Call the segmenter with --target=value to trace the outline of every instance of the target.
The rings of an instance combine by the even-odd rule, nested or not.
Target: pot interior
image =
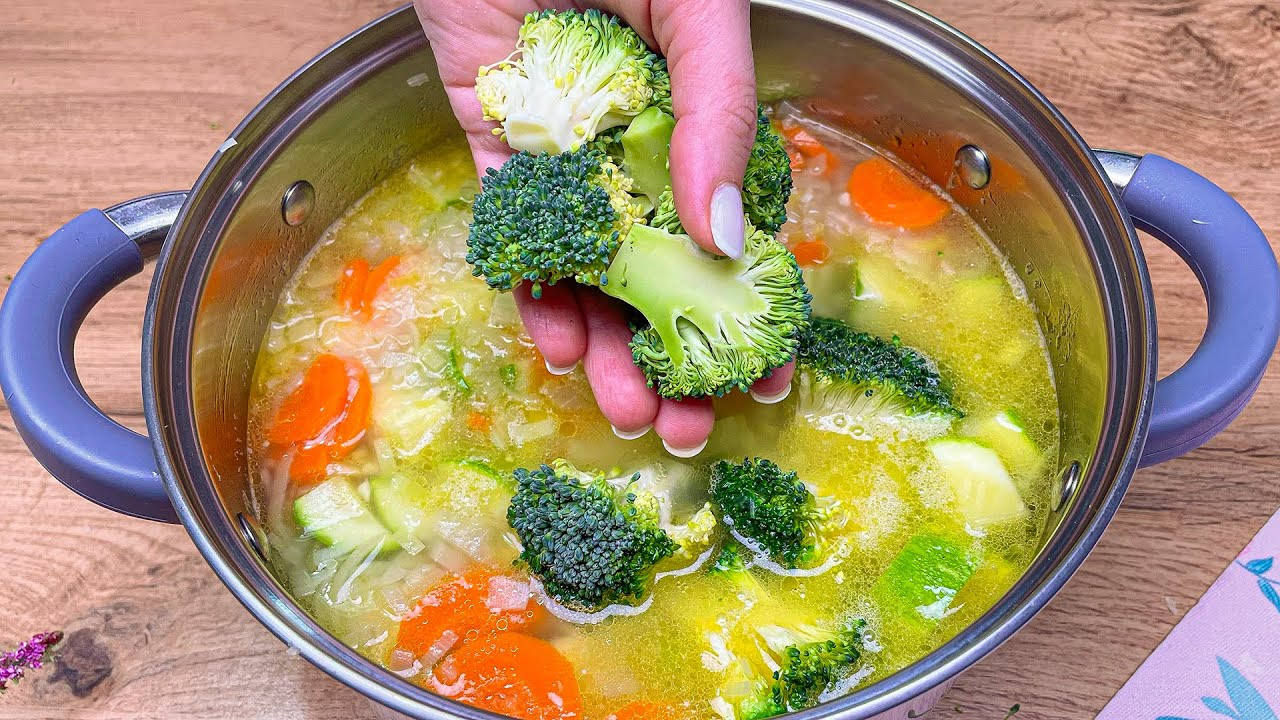
[[[889,707],[962,668],[1001,641],[1035,612],[1082,559],[1119,499],[1139,438],[1148,372],[1145,280],[1132,231],[1088,150],[1060,116],[997,60],[948,28],[907,7],[873,0],[836,5],[810,0],[774,0],[754,6],[753,25],[761,99],[791,98],[835,128],[847,128],[921,170],[962,204],[1011,262],[1030,293],[1051,355],[1061,410],[1061,456],[1066,498],[1045,529],[1040,557],[1020,583],[976,625],[909,670],[830,705],[859,718]],[[187,505],[185,521],[202,551],[241,600],[271,629],[333,675],[393,706],[428,717],[447,706],[338,645],[296,607],[246,540],[236,516],[253,519],[258,511],[245,463],[245,425],[250,382],[259,346],[278,295],[316,239],[348,206],[403,163],[447,143],[462,143],[416,17],[407,7],[358,32],[303,69],[260,105],[232,135],[236,143],[214,158],[189,199],[156,274],[148,365],[157,449],[170,461],[170,487]],[[990,160],[990,183],[976,190],[956,170],[957,153],[971,145]]]

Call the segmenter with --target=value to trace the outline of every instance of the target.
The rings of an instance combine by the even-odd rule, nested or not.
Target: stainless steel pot
[[[796,717],[853,719],[923,709],[955,675],[993,650],[1042,608],[1083,561],[1110,520],[1136,467],[1187,452],[1223,428],[1250,398],[1280,333],[1280,272],[1265,238],[1239,205],[1202,177],[1162,158],[1091,152],[1062,116],[1022,78],[977,44],[926,14],[886,0],[764,0],[753,11],[761,95],[799,96],[819,117],[852,127],[948,187],[1018,268],[1034,302],[1050,349],[1063,413],[1057,496],[1038,557],[1022,579],[982,618],[929,656],[889,678]],[[13,281],[0,314],[0,376],[15,422],[33,452],[58,479],[95,502],[136,516],[182,522],[213,569],[258,621],[324,671],[387,707],[421,719],[495,717],[434,696],[363,659],[320,627],[294,602],[264,562],[247,486],[244,439],[250,375],[271,309],[300,259],[342,210],[408,159],[460,140],[428,47],[411,9],[405,7],[364,28],[313,60],[266,98],[233,133],[189,192],[155,196],[78,217],[40,246]],[[92,304],[159,251],[146,320],[142,369],[149,440],[118,426],[91,404],[76,379],[70,351],[76,331]],[[1197,272],[1209,298],[1209,326],[1200,348],[1181,370],[1156,384],[1156,330],[1151,291],[1133,223],[1171,244]]]

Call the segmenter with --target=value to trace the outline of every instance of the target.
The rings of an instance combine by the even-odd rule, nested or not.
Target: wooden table
[[[188,187],[231,127],[282,78],[341,35],[393,7],[385,0],[232,0],[195,4],[142,0],[7,0],[0,27],[0,294],[24,258],[46,234],[80,211],[152,192]],[[0,718],[371,718],[367,702],[287,651],[244,611],[204,563],[181,528],[124,518],[85,502],[48,477],[23,447],[6,412],[0,417],[0,638],[7,645],[40,630],[65,629],[72,638],[58,666],[41,671],[0,699]],[[1096,146],[1156,152],[1185,162],[1228,188],[1280,241],[1280,91],[1280,12],[1254,0],[1080,0],[929,0],[922,4],[990,47],[1037,84]],[[1067,589],[1017,637],[962,678],[936,713],[939,717],[1000,719],[1017,702],[1023,719],[1092,717],[1280,504],[1280,457],[1273,444],[1280,426],[1280,380],[1272,374],[1230,430],[1191,456],[1139,473],[1109,532]],[[141,430],[139,363],[140,328],[148,278],[132,280],[95,310],[80,338],[80,372],[89,391],[110,414]],[[1206,308],[1192,274],[1165,248],[1149,241],[1146,246],[1159,308],[1163,368],[1170,371],[1188,356],[1203,329]]]

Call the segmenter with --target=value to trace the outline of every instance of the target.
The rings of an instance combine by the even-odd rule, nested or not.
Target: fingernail
[[[711,203],[711,227],[713,243],[727,256],[734,259],[742,257],[744,249],[745,231],[742,200],[740,190],[732,183],[723,183],[714,191]]]
[[[572,372],[577,366],[576,362],[568,366],[561,367],[554,365],[548,360],[544,360],[544,363],[549,373],[553,375],[560,376],[566,375]]]
[[[630,432],[621,430],[611,424],[610,426],[616,436],[623,440],[629,441],[639,439],[649,432],[652,427],[651,423],[638,430]]]
[[[748,392],[756,401],[762,404],[776,404],[786,399],[789,395],[792,389],[792,384],[788,383],[782,390],[777,393],[771,395],[760,393],[753,389]]]
[[[684,459],[691,458],[702,452],[708,444],[709,438],[695,447],[687,449],[681,449],[673,448],[664,438],[663,445],[668,453],[675,457]]]

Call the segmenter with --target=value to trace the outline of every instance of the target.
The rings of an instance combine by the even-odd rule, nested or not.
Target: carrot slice
[[[948,205],[940,198],[908,176],[885,158],[875,157],[864,161],[855,167],[848,180],[848,190],[851,201],[873,222],[908,229],[918,229],[927,227],[941,220],[949,211]]]
[[[461,575],[435,585],[401,619],[397,645],[419,657],[425,654],[449,631],[457,637],[454,649],[461,645],[463,640],[472,640],[498,632],[522,629],[541,617],[542,607],[531,601],[526,608],[493,610],[489,605],[503,590],[518,581],[483,567],[476,567]]]
[[[371,424],[372,398],[371,384],[367,372],[362,365],[352,362],[347,362],[346,393],[347,402],[340,417],[334,426],[328,444],[333,447],[332,457],[337,460],[349,454],[363,438]]]
[[[491,426],[491,421],[489,417],[483,413],[474,410],[468,413],[466,420],[467,427],[473,431],[482,433],[487,432]]]
[[[605,720],[670,720],[678,715],[678,710],[670,704],[641,701],[634,701],[608,716]]]
[[[361,364],[329,354],[321,354],[308,367],[301,384],[285,398],[267,435],[269,441],[282,452],[290,449],[294,452],[289,476],[299,482],[313,482],[322,479],[327,464],[350,454],[364,437],[371,422],[372,392],[369,376]]]
[[[436,693],[476,707],[522,720],[563,720],[580,718],[582,714],[582,699],[573,667],[553,646],[545,641],[518,633],[501,633],[486,640],[465,645],[436,666],[431,681],[432,688]]]
[[[801,157],[801,168],[805,165],[803,158],[816,159],[820,157],[823,161],[822,175],[827,175],[834,171],[838,163],[838,159],[829,148],[804,128],[797,126],[791,126],[783,129],[783,133],[794,151],[791,155],[793,168],[795,170],[796,158],[794,152],[798,152]]]
[[[368,260],[361,258],[352,261],[345,266],[336,287],[336,298],[348,314],[366,321],[371,317],[374,300],[388,277],[399,266],[400,256],[390,256],[371,270]]]
[[[830,255],[830,248],[824,240],[817,239],[810,241],[804,241],[797,243],[790,248],[798,264],[802,266],[812,266],[821,265]]]
[[[360,258],[348,263],[343,269],[336,287],[336,298],[347,313],[353,315],[359,313],[363,300],[370,273],[370,266],[367,260]]]
[[[289,477],[297,485],[303,488],[318,484],[325,479],[328,466],[331,460],[330,448],[318,445],[304,448],[294,448],[294,453],[289,466]]]
[[[274,444],[283,445],[307,441],[320,435],[335,419],[341,411],[346,400],[347,390],[346,365],[341,358],[330,354],[322,354],[315,359],[305,372],[302,383],[285,398],[277,412],[275,421],[268,433],[268,440]]]
[[[365,287],[364,300],[366,311],[371,311],[374,300],[389,276],[398,266],[401,260],[400,256],[390,256],[370,271]]]

